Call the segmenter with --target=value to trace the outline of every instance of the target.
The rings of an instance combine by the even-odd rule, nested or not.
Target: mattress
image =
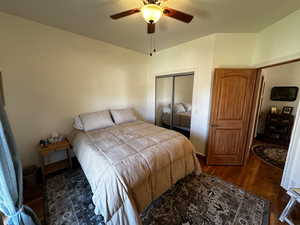
[[[149,204],[167,190],[180,179],[193,172],[200,173],[201,168],[195,154],[194,148],[190,141],[185,137],[177,132],[158,127],[151,124],[140,121],[136,121],[102,129],[87,132],[77,131],[73,134],[72,143],[74,152],[79,161],[93,192],[93,202],[95,205],[95,213],[103,216],[107,225],[140,225],[141,223],[139,215]]]

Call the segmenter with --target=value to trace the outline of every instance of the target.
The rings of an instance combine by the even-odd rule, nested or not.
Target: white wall
[[[216,34],[215,37],[214,61],[214,68],[229,67],[235,68],[239,68],[243,67],[247,68],[251,67],[254,62],[254,55],[256,43],[257,34],[249,33],[242,34]]]
[[[300,58],[300,46],[299,42],[300,38],[300,10],[298,10],[263,30],[257,36],[257,41],[255,57],[254,61],[255,65],[265,65],[279,62],[286,61],[291,59]]]
[[[211,86],[214,67],[224,66],[227,67],[243,67],[252,65],[253,61],[253,54],[256,34],[217,34],[201,38],[161,51],[152,58],[151,63],[151,72],[149,73],[147,89],[148,101],[147,119],[154,120],[155,80],[155,76],[183,72],[194,72],[193,105],[191,127],[191,141],[195,146],[198,153],[205,154],[207,142],[211,99]]]
[[[71,129],[72,117],[80,113],[115,107],[133,106],[141,115],[145,114],[143,106],[146,100],[144,81],[147,77],[148,57],[130,50],[125,49],[43,25],[6,14],[0,13],[0,28],[1,32],[0,43],[0,67],[3,72],[4,87],[6,102],[6,107],[22,158],[24,165],[38,162],[37,145],[40,139],[46,137],[53,131],[57,131],[61,133],[68,133]]]

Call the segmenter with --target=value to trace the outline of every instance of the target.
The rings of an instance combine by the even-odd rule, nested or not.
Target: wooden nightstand
[[[49,174],[65,168],[72,168],[72,161],[70,155],[70,150],[72,147],[68,139],[53,144],[49,144],[46,146],[39,149],[41,164],[43,176],[44,182],[45,180],[45,176]],[[45,164],[45,156],[56,151],[65,151],[67,159],[46,165]]]

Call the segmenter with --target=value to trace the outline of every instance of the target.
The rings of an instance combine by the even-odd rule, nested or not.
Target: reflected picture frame
[[[284,114],[291,115],[293,110],[293,107],[288,106],[284,106],[282,110],[282,114]]]
[[[277,114],[277,107],[275,106],[271,106],[270,110],[271,114]]]

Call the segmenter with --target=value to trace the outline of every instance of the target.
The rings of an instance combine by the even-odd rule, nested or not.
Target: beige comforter
[[[176,132],[155,126],[151,124],[140,121],[133,122],[102,129],[86,132],[76,132],[72,139],[73,149],[90,184],[93,194],[93,201],[95,205],[95,214],[101,214],[108,225],[141,225],[139,214],[154,200],[167,190],[178,180],[193,172],[200,172],[200,166],[194,152],[194,148],[190,141],[182,135]]]

